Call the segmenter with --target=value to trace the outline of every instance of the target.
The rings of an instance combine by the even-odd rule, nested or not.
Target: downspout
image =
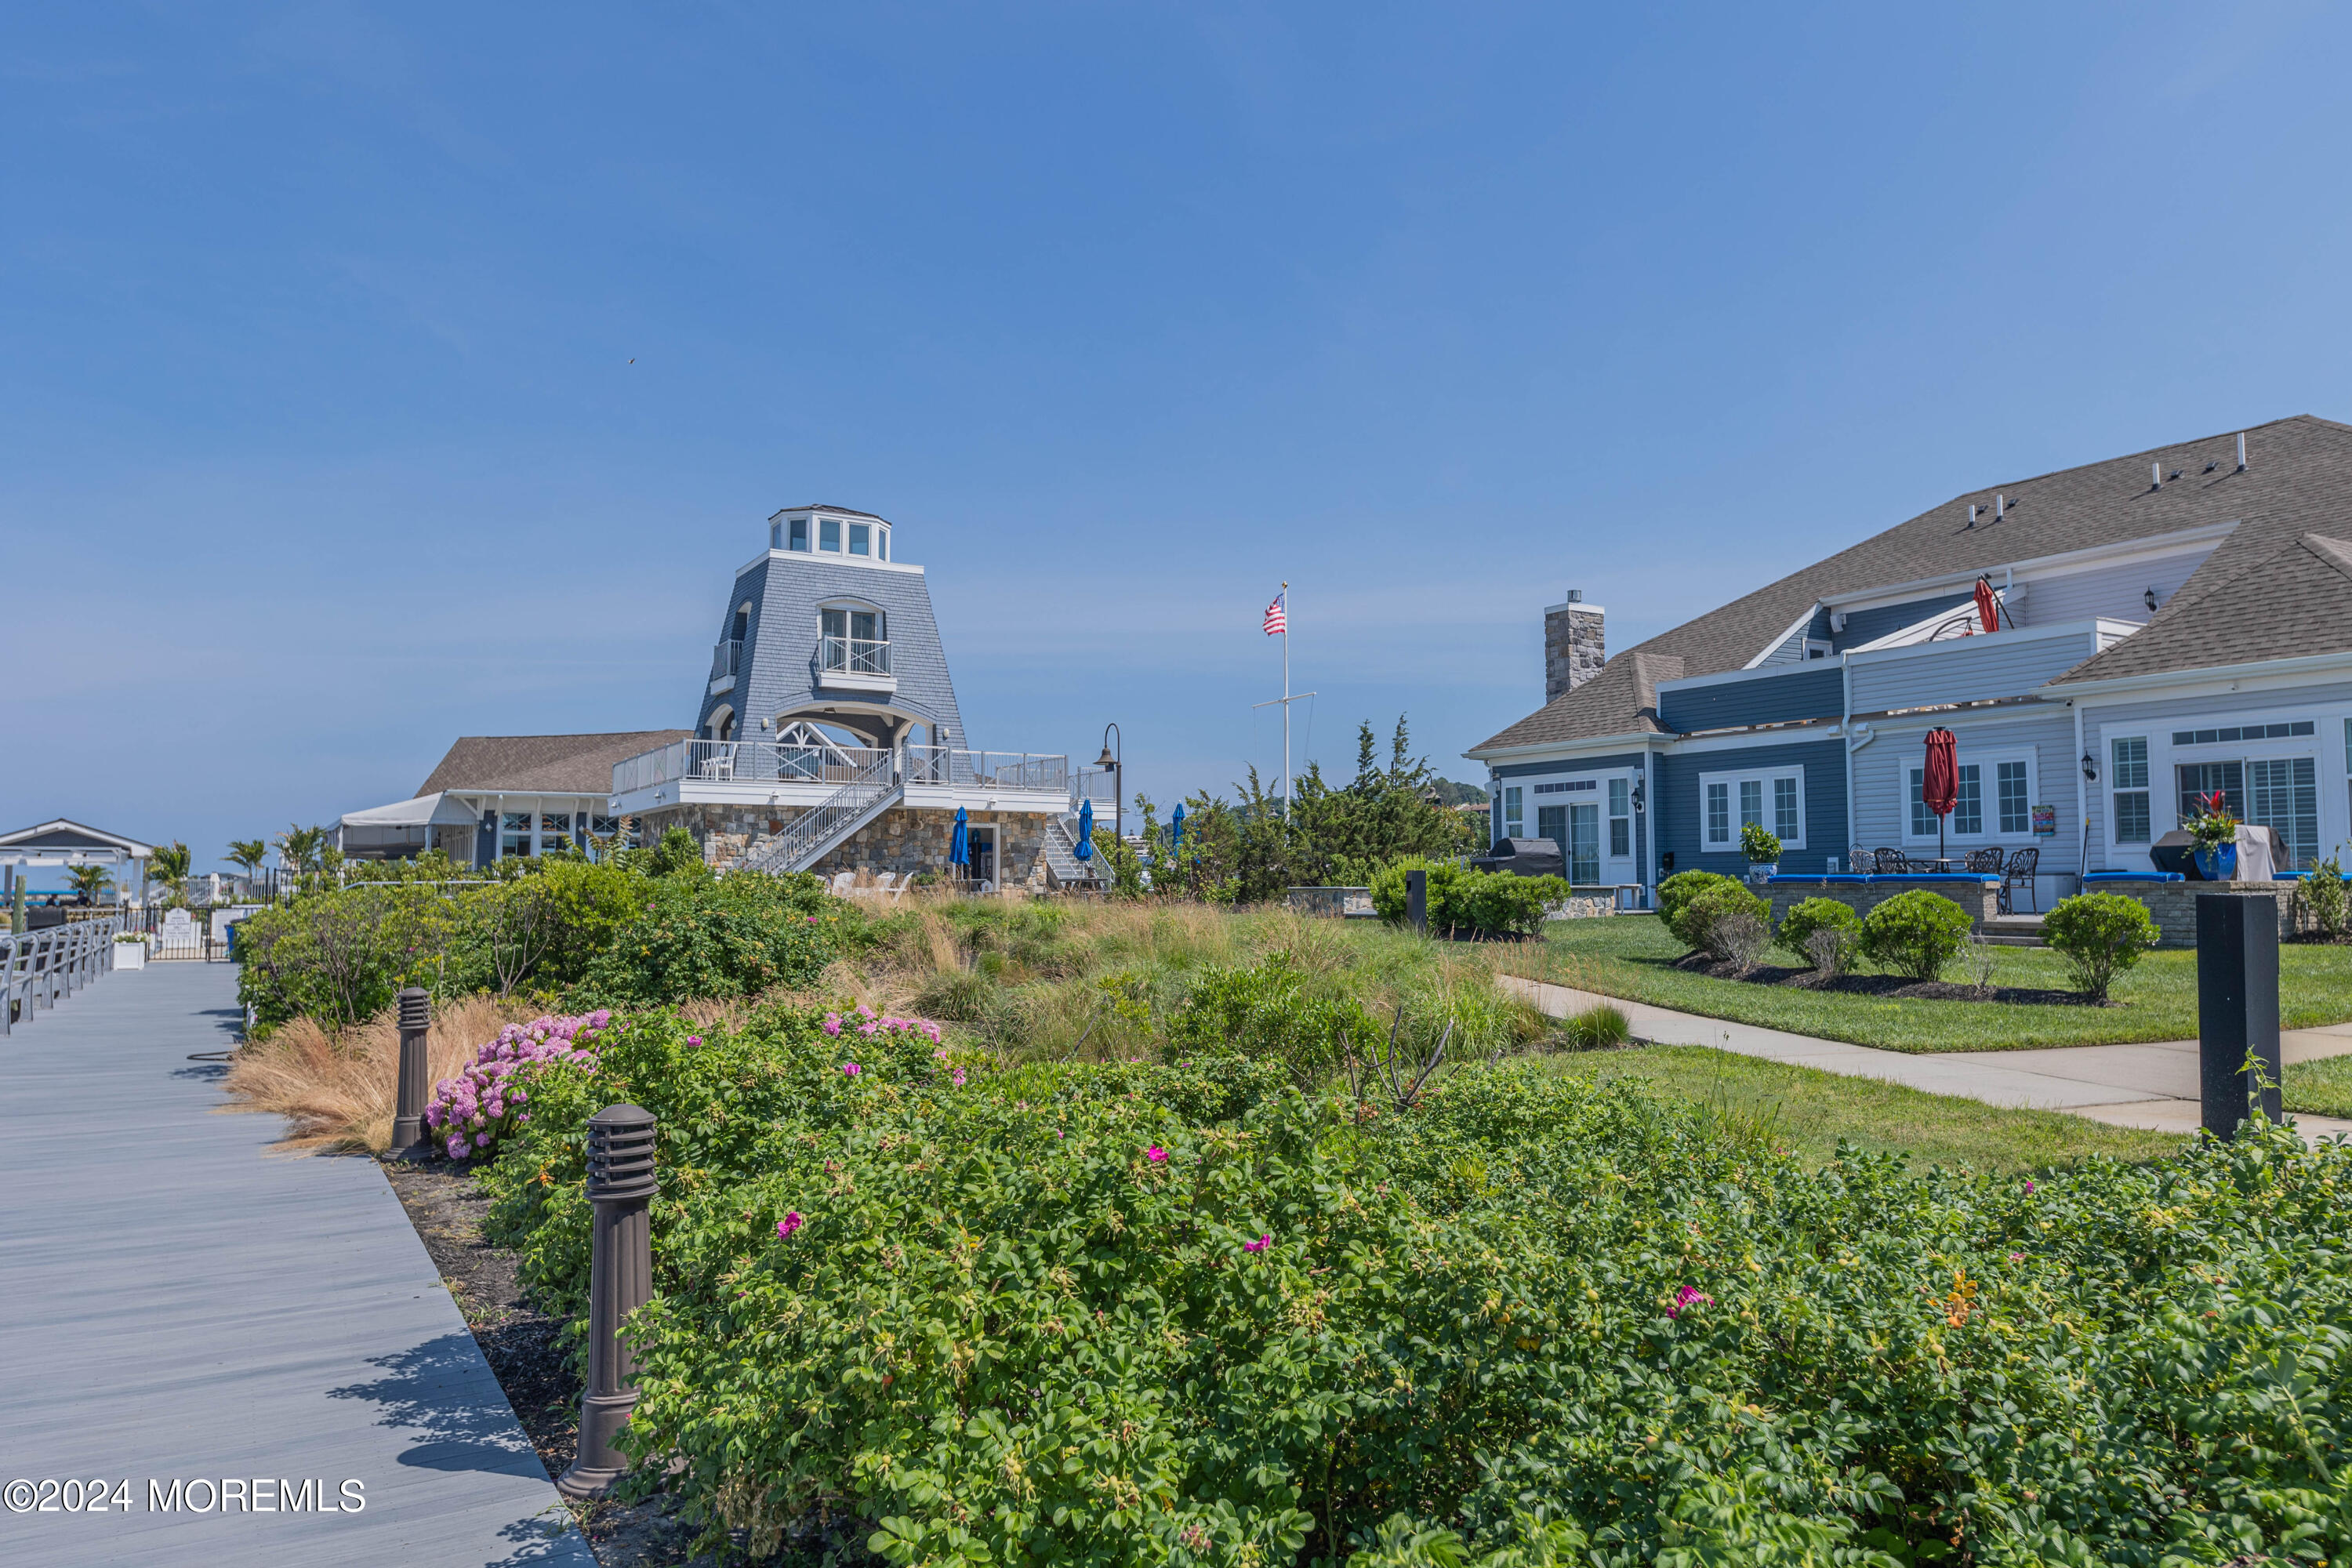
[[[1841,653],[1842,710],[1839,731],[1843,742],[1844,784],[1846,793],[1847,844],[1843,847],[1847,850],[1860,839],[1856,819],[1856,802],[1853,760],[1854,746],[1852,735],[1851,666]]]
[[[2074,766],[2080,828],[2080,847],[2077,869],[2077,892],[2084,890],[2084,879],[2088,873],[2088,842],[2089,822],[2087,807],[2088,781],[2080,759],[2088,754],[2084,728],[2083,713],[2078,702],[2070,700],[2069,706],[2073,711],[2075,746]]]

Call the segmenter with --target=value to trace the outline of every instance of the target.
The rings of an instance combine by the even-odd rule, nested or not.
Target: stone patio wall
[[[1769,895],[1776,926],[1794,905],[1811,898],[1829,898],[1847,904],[1863,917],[1885,900],[1905,892],[1923,889],[1950,900],[1970,914],[1972,928],[1981,931],[1986,921],[1998,917],[1998,880],[1988,883],[1923,879],[1873,876],[1868,881],[1825,879],[1797,881],[1776,879],[1761,889]]]

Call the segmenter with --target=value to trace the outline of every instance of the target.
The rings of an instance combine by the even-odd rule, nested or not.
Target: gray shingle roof
[[[2305,414],[2248,429],[2248,468],[2237,471],[2234,430],[1966,493],[1614,657],[1597,677],[1472,749],[1476,751],[1655,730],[1654,689],[1664,659],[1679,659],[1683,677],[1743,668],[1818,599],[2232,521],[2240,523],[2146,629],[2070,671],[2063,680],[2201,668],[2278,656],[2247,650],[2257,642],[2286,641],[2304,653],[2352,647],[2352,605],[2317,592],[2267,605],[2263,629],[2256,636],[2240,598],[2211,599],[2220,584],[2238,578],[2306,532],[2330,540],[2352,539],[2352,426]],[[1648,687],[1620,664],[1648,655]],[[2007,500],[2001,521],[1990,521],[1996,493]],[[1975,528],[1968,527],[1970,503],[1982,509]],[[2151,489],[2151,463],[2168,478]]]
[[[824,503],[804,503],[800,505],[780,508],[777,514],[803,511],[820,512],[842,516],[865,518],[885,522],[888,521],[878,515]]]
[[[2211,577],[2202,570],[2139,631],[2067,673],[2060,681],[2092,680],[2352,650],[2352,543],[2308,532],[2284,541],[2266,540],[2267,553],[2237,552],[2231,572]]]
[[[419,797],[447,790],[593,795],[610,794],[613,764],[630,757],[691,736],[690,730],[673,729],[614,733],[459,738],[415,794]]]

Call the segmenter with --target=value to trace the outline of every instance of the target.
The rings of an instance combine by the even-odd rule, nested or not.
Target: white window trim
[[[1703,773],[1698,775],[1697,816],[1703,853],[1742,853],[1739,828],[1738,785],[1745,781],[1761,783],[1767,827],[1772,826],[1773,781],[1785,778],[1796,781],[1798,834],[1794,837],[1780,836],[1783,852],[1805,849],[1804,826],[1808,816],[1805,769],[1801,763],[1779,767]],[[1707,838],[1706,800],[1709,784],[1723,783],[1730,787],[1730,836],[1726,842]]]
[[[2042,802],[2036,750],[2031,747],[1977,750],[1963,747],[1956,752],[1956,766],[1978,765],[1984,830],[1964,834],[1956,829],[1957,811],[1947,818],[1943,842],[1954,845],[1992,846],[1997,845],[2032,846],[2042,842],[2032,833],[2032,808]],[[2024,830],[2003,834],[1999,826],[1998,763],[2023,762],[2027,779],[2027,816]],[[1920,835],[1913,833],[1910,797],[1912,772],[1924,769],[1924,757],[1905,758],[1898,765],[1896,796],[1902,841],[1906,846],[1932,846],[1939,841],[1935,832]]]
[[[2112,733],[2101,731],[2099,752],[2094,752],[2101,775],[2096,785],[2101,792],[2105,845],[2110,854],[2143,853],[2169,828],[2164,825],[2172,812],[2163,804],[2164,791],[2158,787],[2161,765],[2158,753],[2159,740],[2155,733],[2119,728]],[[2146,794],[2148,798],[2149,839],[2123,841],[2119,837],[2119,816],[2115,804],[2118,793]],[[2147,782],[2145,786],[2124,786],[2116,782],[2116,742],[2135,740],[2144,742]],[[1907,783],[1905,809],[1907,810]]]

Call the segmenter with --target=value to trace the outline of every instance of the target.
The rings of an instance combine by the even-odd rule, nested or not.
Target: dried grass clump
[[[331,1033],[307,1016],[284,1025],[264,1041],[249,1044],[235,1054],[225,1086],[236,1110],[275,1112],[288,1119],[280,1147],[305,1152],[383,1152],[389,1149],[397,1096],[398,1035],[394,1012],[388,1009],[364,1024]],[[436,1005],[427,1040],[427,1084],[456,1076],[508,1022],[527,1022],[542,1011],[517,1001],[478,997]]]

